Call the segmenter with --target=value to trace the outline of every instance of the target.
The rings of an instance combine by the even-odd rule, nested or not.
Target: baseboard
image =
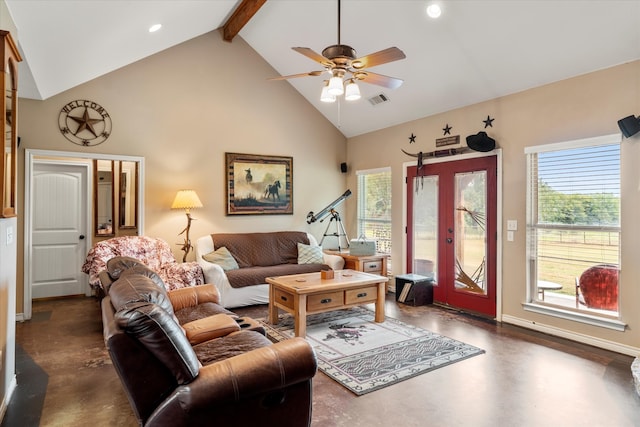
[[[503,315],[501,320],[505,323],[511,324],[540,332],[600,348],[611,351],[635,357],[640,354],[640,348],[629,346],[583,334],[576,333],[552,326],[539,323],[507,315]]]
[[[16,375],[14,375],[11,380],[8,388],[5,393],[4,397],[0,405],[0,424],[5,416],[8,405],[15,390],[17,386],[17,382]]]
[[[16,313],[16,322],[23,322],[25,320],[24,315],[24,313]]]

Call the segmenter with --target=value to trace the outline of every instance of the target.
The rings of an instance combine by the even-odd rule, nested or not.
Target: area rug
[[[336,311],[307,316],[307,339],[316,351],[319,369],[324,373],[357,395],[362,395],[456,362],[484,353],[483,349],[410,325],[389,317],[382,323],[375,323],[373,311],[359,307]],[[274,343],[293,337],[293,316],[287,314],[281,315],[278,325],[271,325],[263,321],[268,336]]]

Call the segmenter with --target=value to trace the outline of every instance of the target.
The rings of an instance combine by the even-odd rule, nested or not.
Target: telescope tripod
[[[347,235],[339,214],[336,210],[331,209],[330,214],[331,214],[331,218],[320,241],[319,245],[322,246],[325,237],[330,236],[337,237],[338,243],[338,251],[341,251],[341,238],[344,238],[346,243],[346,248],[349,248],[349,239]],[[333,233],[328,233],[329,229],[331,225],[335,220],[335,228],[337,230]]]

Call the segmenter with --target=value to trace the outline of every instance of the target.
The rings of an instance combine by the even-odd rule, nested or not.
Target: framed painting
[[[231,153],[225,153],[226,157],[227,215],[274,214],[293,214],[293,182],[292,175],[293,161],[292,157],[287,157]]]

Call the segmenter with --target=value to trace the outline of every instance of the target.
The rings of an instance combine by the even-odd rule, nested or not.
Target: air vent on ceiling
[[[385,94],[381,93],[381,94],[373,96],[374,97],[369,98],[369,102],[374,106],[382,103],[390,101],[390,100]]]

